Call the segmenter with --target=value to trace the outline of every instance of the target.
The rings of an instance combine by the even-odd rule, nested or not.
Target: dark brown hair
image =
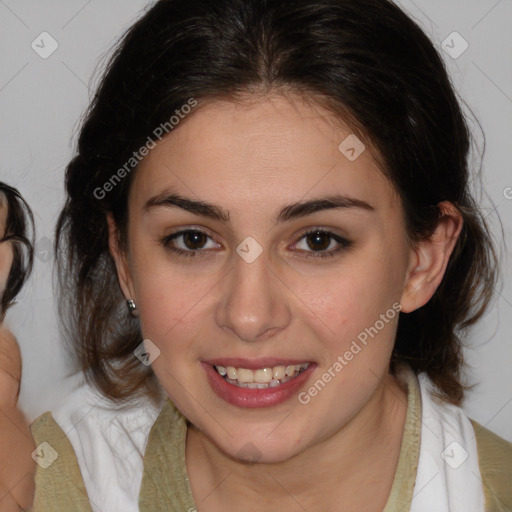
[[[4,292],[0,297],[0,322],[2,322],[7,310],[12,304],[31,273],[33,262],[34,228],[34,219],[30,208],[21,195],[16,189],[0,181],[0,208],[7,208],[5,231],[1,234],[0,243],[11,241],[13,245],[13,260]]]
[[[385,172],[401,197],[411,243],[430,237],[440,218],[438,203],[446,200],[456,205],[464,219],[463,229],[441,285],[428,304],[409,314],[401,313],[391,366],[396,360],[407,360],[416,372],[425,371],[440,388],[445,399],[458,405],[463,397],[461,344],[466,329],[480,318],[493,294],[497,257],[484,220],[469,190],[468,154],[472,144],[466,121],[440,56],[425,33],[400,8],[386,0],[160,0],[131,27],[117,45],[89,109],[78,139],[78,152],[66,170],[67,201],[58,221],[56,244],[61,290],[61,311],[79,363],[89,379],[107,396],[121,400],[140,394],[154,396],[158,387],[153,373],[134,357],[134,349],[143,341],[137,320],[128,315],[109,250],[106,214],[111,211],[123,234],[127,220],[127,195],[136,170],[118,173],[156,130],[193,97],[203,103],[216,98],[237,100],[251,92],[296,91],[331,109],[379,152]],[[108,186],[116,173],[123,178]]]

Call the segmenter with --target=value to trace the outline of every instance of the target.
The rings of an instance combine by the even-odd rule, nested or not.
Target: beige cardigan
[[[187,512],[197,510],[191,491],[185,465],[185,443],[187,428],[187,421],[168,399],[151,429],[144,458],[144,470],[139,497],[140,512]],[[38,466],[36,473],[36,491],[33,512],[92,512],[74,451],[67,437],[48,411],[35,420],[31,428],[37,445],[46,441],[58,452],[58,459],[47,469]],[[471,420],[475,433],[479,457],[479,465],[483,481],[487,512],[512,512],[512,444],[508,442]],[[384,512],[408,512],[414,489],[419,454],[421,425],[421,403],[419,386],[411,370],[407,383],[408,406],[398,463],[392,487]]]

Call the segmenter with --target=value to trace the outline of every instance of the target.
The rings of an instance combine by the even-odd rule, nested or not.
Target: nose
[[[226,280],[223,284],[223,291],[216,312],[216,322],[219,327],[230,332],[243,341],[258,341],[266,339],[286,328],[290,322],[291,316],[289,306],[290,292],[283,282],[269,266],[268,260],[263,252],[255,261],[248,263],[243,258],[236,256],[233,270],[226,276]]]

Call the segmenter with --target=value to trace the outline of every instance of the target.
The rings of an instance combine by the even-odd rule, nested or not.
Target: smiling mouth
[[[310,363],[305,362],[299,364],[286,366],[282,365],[253,370],[244,368],[236,368],[232,366],[226,366],[214,365],[213,367],[217,373],[223,377],[226,382],[233,385],[241,388],[256,389],[264,389],[277,387],[295,378],[307,369]]]

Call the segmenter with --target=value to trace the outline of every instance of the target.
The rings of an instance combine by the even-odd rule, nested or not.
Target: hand
[[[27,421],[23,414],[17,407],[17,399],[19,394],[21,374],[21,354],[17,343],[13,335],[4,327],[0,324],[0,461],[0,511],[5,512],[18,512],[20,507],[27,510],[32,503],[35,487],[34,483],[35,463],[31,456],[35,446]]]
[[[0,409],[16,407],[19,392],[21,377],[21,354],[17,343],[13,335],[0,323],[0,405]],[[0,244],[0,299],[5,290],[13,259],[12,241],[2,241]],[[7,215],[8,211],[6,198],[4,194],[0,194],[0,240],[3,240],[6,234]],[[1,323],[1,311],[0,313],[0,321]]]
[[[35,463],[30,455],[35,448],[28,424],[22,412],[17,408],[17,404],[20,388],[22,366],[21,353],[14,335],[0,323],[0,474],[0,511],[5,512],[18,512],[20,508],[27,509],[32,503],[34,492],[34,483]],[[5,290],[13,259],[12,241],[2,241],[0,245],[0,299]],[[5,237],[7,214],[7,206],[4,198],[0,196],[0,241]],[[0,322],[2,314],[0,310]]]
[[[19,347],[14,336],[1,324],[1,311],[0,313],[0,409],[16,407],[19,392],[21,377],[21,356]],[[12,241],[2,241],[0,244],[0,299],[5,290],[13,259]],[[1,193],[0,198],[0,241],[4,238],[6,234],[7,215],[8,211],[5,195]]]

